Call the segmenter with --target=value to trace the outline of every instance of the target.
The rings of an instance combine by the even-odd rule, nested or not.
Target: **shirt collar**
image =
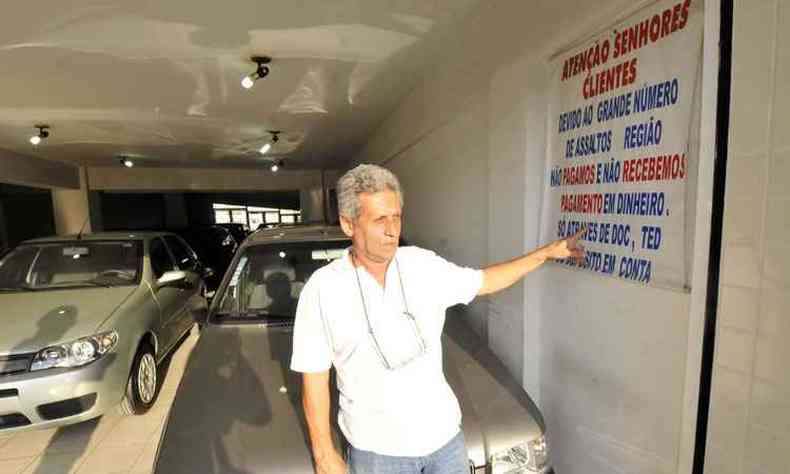
[[[343,251],[343,255],[341,259],[339,259],[338,269],[344,272],[354,272],[354,267],[351,261],[350,255],[352,247],[348,247]]]

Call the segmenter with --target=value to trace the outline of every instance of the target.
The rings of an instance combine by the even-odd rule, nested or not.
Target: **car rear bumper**
[[[55,427],[80,422],[100,416],[106,411],[119,403],[123,395],[128,375],[128,369],[119,360],[116,353],[112,353],[86,366],[74,369],[51,369],[15,375],[0,377],[0,433],[4,433]]]

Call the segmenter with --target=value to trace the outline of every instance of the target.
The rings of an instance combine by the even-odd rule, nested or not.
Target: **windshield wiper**
[[[50,288],[63,287],[68,287],[91,286],[109,288],[115,287],[116,286],[105,282],[101,282],[94,280],[85,280],[83,281],[65,282],[46,285]]]
[[[37,291],[37,289],[26,285],[18,285],[20,286],[8,287],[0,287],[0,291]]]
[[[85,283],[94,286],[98,286],[107,288],[111,288],[117,286],[107,282],[103,282],[95,280],[88,280],[80,283]]]
[[[288,314],[278,314],[270,313],[265,310],[259,309],[248,309],[250,310],[238,311],[228,311],[215,313],[215,316],[219,318],[238,319],[266,318],[279,319],[284,319],[288,318],[293,319],[294,315]]]
[[[218,318],[227,318],[232,319],[247,318],[253,316],[257,316],[261,315],[261,312],[252,310],[240,311],[235,310],[233,311],[227,311],[215,313]]]

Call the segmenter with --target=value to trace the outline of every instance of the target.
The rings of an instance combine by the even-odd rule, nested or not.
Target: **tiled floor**
[[[26,432],[10,435],[0,434],[0,474],[112,474],[116,473],[131,474],[151,474],[156,448],[163,428],[164,420],[171,405],[188,357],[198,337],[198,331],[193,328],[192,332],[173,355],[158,398],[152,410],[144,415],[127,417],[117,414],[114,410],[97,419],[61,428]]]

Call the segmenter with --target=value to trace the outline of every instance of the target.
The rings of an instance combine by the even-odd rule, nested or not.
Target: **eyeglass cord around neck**
[[[411,315],[406,298],[403,282],[398,262],[397,257],[394,257],[393,260],[395,264],[397,273],[405,311],[407,314]],[[366,315],[367,316],[366,304],[359,274],[357,266],[355,264],[356,258],[353,251],[350,252],[352,259],[352,266],[354,266],[355,273],[361,298],[363,303],[363,308]],[[386,281],[386,274],[385,279]]]
[[[371,323],[357,266],[355,264],[355,259],[354,252],[350,251],[353,265],[360,295],[369,333],[374,343],[374,347],[381,360],[388,369],[392,370],[391,366],[381,351],[378,340],[376,337]],[[403,314],[412,320],[416,325],[416,320],[409,310],[397,257],[393,258],[395,264],[397,273],[403,302],[405,311]],[[420,346],[424,351],[424,343],[418,335]],[[386,282],[386,273],[385,280]]]

